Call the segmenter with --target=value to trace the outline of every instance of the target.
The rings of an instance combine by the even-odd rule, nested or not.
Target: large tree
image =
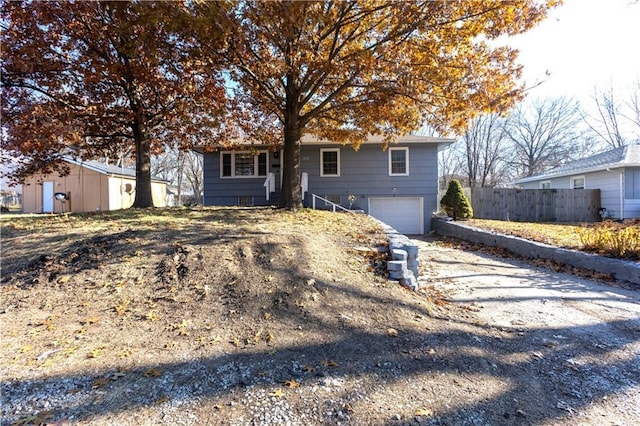
[[[473,118],[462,137],[466,162],[465,170],[468,177],[469,188],[493,186],[502,179],[500,167],[506,157],[505,153],[507,145],[506,130],[506,119],[496,114],[483,114]]]
[[[220,126],[218,122],[225,93],[216,69],[198,59],[198,51],[184,30],[186,15],[182,4],[174,2],[98,2],[70,1],[52,2],[4,2],[2,9],[2,154],[19,157],[21,166],[16,170],[15,177],[20,179],[35,171],[66,172],[62,157],[69,155],[82,158],[115,157],[128,150],[136,155],[136,189],[134,207],[152,207],[150,155],[168,140],[181,143],[184,135],[199,135],[203,138],[210,138]],[[209,44],[220,43],[223,34],[209,31]]]
[[[595,112],[591,116],[585,117],[585,122],[598,138],[605,142],[609,148],[618,148],[635,141],[640,143],[640,76],[633,85],[627,89],[628,97],[626,101],[618,97],[615,93],[613,83],[610,83],[608,88],[604,90],[595,88],[593,98],[595,108]]]
[[[585,120],[590,129],[612,149],[624,146],[627,142],[624,135],[622,119],[624,118],[621,112],[621,106],[618,100],[615,96],[613,87],[610,83],[608,90],[602,90],[594,89],[594,93],[593,98],[597,113],[598,114],[585,119]]]
[[[206,32],[220,25],[219,5],[193,3],[198,15],[210,24],[197,27],[204,30],[203,47],[213,58],[224,57],[229,63],[229,89],[240,107],[237,116],[248,139],[282,146],[284,151],[282,206],[294,210],[302,205],[299,167],[301,138],[307,133],[337,143],[351,143],[356,147],[370,135],[385,135],[385,143],[417,129],[426,122],[440,131],[463,127],[470,118],[480,111],[499,111],[509,108],[521,95],[521,88],[516,82],[520,74],[515,50],[490,44],[488,40],[507,34],[516,34],[533,27],[557,1],[516,0],[508,2],[500,0],[430,1],[403,2],[377,0],[373,1],[275,2],[240,2],[231,4],[227,19],[234,31],[224,49],[208,45]]]
[[[534,100],[530,103],[523,103],[518,105],[509,117],[506,129],[506,135],[512,145],[511,159],[510,163],[519,177],[533,175],[541,172],[550,167],[558,166],[565,162],[589,154],[586,150],[588,141],[580,127],[582,114],[579,104],[573,100],[565,98],[547,98]]]

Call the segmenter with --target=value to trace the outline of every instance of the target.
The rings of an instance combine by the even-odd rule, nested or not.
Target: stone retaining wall
[[[387,264],[387,269],[389,273],[389,277],[400,282],[400,284],[414,291],[418,291],[419,287],[417,279],[419,272],[418,247],[406,236],[398,232],[397,230],[382,222],[378,222],[387,236],[389,244],[391,259]]]
[[[640,263],[615,259],[588,253],[551,246],[546,244],[535,242],[512,236],[498,234],[476,228],[457,222],[433,218],[432,223],[432,229],[435,233],[489,246],[501,247],[521,256],[529,258],[536,258],[551,259],[564,264],[612,275],[615,279],[640,285]]]

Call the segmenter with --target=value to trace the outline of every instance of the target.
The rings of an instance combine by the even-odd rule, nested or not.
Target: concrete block
[[[418,291],[419,289],[419,284],[417,280],[413,274],[411,274],[406,277],[400,280],[400,284],[408,288],[413,291]]]
[[[408,276],[409,272],[407,269],[403,269],[405,270],[395,271],[389,271],[389,277],[396,280],[401,280]]]
[[[407,269],[413,272],[413,273],[417,278],[419,275],[419,261],[415,260],[417,261],[408,261],[407,264]]]
[[[398,261],[406,261],[407,259],[407,253],[405,250],[397,249],[393,249],[392,252],[392,256],[393,260]]]
[[[418,257],[418,247],[414,245],[409,245],[404,247],[404,249],[407,253],[407,259],[410,260],[416,260]]]
[[[406,270],[407,266],[406,261],[402,260],[396,260],[392,261],[388,261],[387,264],[387,270],[390,271],[397,271]]]

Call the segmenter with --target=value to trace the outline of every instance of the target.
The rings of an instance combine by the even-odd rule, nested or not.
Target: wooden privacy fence
[[[525,222],[594,222],[600,220],[599,210],[601,206],[599,189],[586,190],[582,189],[523,189],[501,188],[474,188],[471,192],[471,202],[474,212],[474,217],[481,219],[507,220]]]

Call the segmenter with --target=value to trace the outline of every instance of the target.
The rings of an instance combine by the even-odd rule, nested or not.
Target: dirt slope
[[[607,395],[613,399],[618,390],[637,389],[637,384],[625,374],[626,386],[613,376],[610,391],[594,393],[565,410],[557,401],[574,404],[560,389],[545,386],[552,363],[538,363],[532,352],[542,350],[528,340],[521,324],[491,324],[470,300],[456,300],[456,286],[476,280],[452,277],[469,264],[481,268],[472,252],[440,250],[444,247],[427,241],[423,250],[424,292],[415,295],[375,274],[383,265],[377,250],[385,238],[366,216],[305,211],[293,214],[269,209],[205,209],[180,211],[138,211],[91,215],[2,219],[2,282],[0,307],[2,424],[70,423],[75,424],[355,424],[574,424],[581,409]],[[637,336],[631,331],[622,338],[637,361]],[[612,419],[622,424],[634,418],[634,412],[622,410]],[[600,414],[579,417],[580,424],[601,424]],[[523,368],[527,370],[527,381],[518,379]],[[475,270],[474,274],[491,275],[489,270]],[[637,365],[621,359],[620,366]],[[539,383],[530,388],[522,383]]]

